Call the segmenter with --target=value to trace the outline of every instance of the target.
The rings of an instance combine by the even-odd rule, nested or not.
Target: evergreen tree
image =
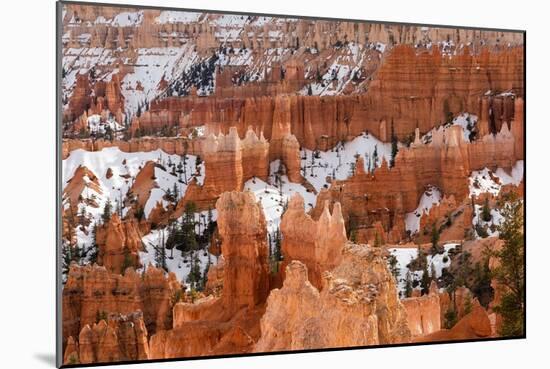
[[[499,333],[504,336],[520,336],[524,334],[525,298],[525,269],[524,258],[525,252],[523,228],[524,223],[523,214],[523,202],[513,194],[509,194],[505,199],[505,203],[500,212],[503,218],[498,228],[499,234],[499,238],[505,242],[501,249],[492,253],[499,260],[499,264],[493,271],[493,275],[496,279],[502,288],[501,300],[499,305],[495,307],[495,311],[502,316],[502,326]]]
[[[165,232],[166,231],[162,230],[159,233],[159,240],[157,244],[153,245],[155,253],[155,262],[156,266],[163,269],[167,272],[168,272],[168,268],[166,262],[166,247]]]
[[[444,317],[444,328],[449,329],[450,329],[457,323],[458,319],[458,317],[455,309],[453,305],[445,312]]]
[[[389,164],[390,168],[394,166],[395,164],[395,159],[398,152],[398,140],[396,135],[395,135],[393,119],[392,118],[391,125],[391,156]]]
[[[107,199],[107,201],[105,204],[102,215],[102,219],[105,224],[108,223],[111,217],[112,213],[112,204],[110,199]]]
[[[489,202],[488,197],[486,197],[484,203],[483,208],[482,206],[481,218],[484,222],[488,222],[491,221],[492,217],[490,208],[489,207]]]
[[[390,255],[388,258],[388,263],[390,271],[394,277],[396,281],[398,280],[400,272],[398,265],[398,261],[395,255],[391,254]]]
[[[308,88],[307,92],[308,96],[312,96],[313,92],[312,91],[311,83],[309,86],[308,84]]]
[[[97,242],[97,225],[93,223],[92,228],[92,243],[86,253],[87,259],[91,265],[97,262],[98,253],[99,249]]]

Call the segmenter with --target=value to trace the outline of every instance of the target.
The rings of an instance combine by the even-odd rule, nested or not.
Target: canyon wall
[[[71,335],[68,340],[65,351],[63,364],[84,364],[105,363],[121,361],[140,360],[145,360],[149,358],[147,330],[145,326],[141,312],[136,312],[125,315],[119,314],[110,314],[108,318],[100,320],[98,323],[86,324],[79,333],[77,342]]]
[[[364,168],[364,158],[358,157],[355,174],[346,180],[334,180],[328,189],[322,189],[318,196],[316,207],[310,212],[313,218],[318,219],[324,208],[324,201],[341,203],[346,223],[352,217],[357,225],[370,226],[380,222],[384,232],[390,232],[396,227],[400,236],[404,231],[403,218],[405,214],[415,210],[424,191],[431,186],[437,186],[445,196],[452,196],[462,202],[469,194],[468,179],[471,171],[480,170],[486,167],[494,169],[498,167],[511,169],[517,160],[524,159],[523,151],[516,146],[517,141],[505,123],[496,135],[489,134],[471,143],[464,142],[462,127],[454,125],[444,130],[434,131],[430,144],[425,144],[420,141],[419,130],[416,131],[416,138],[409,148],[401,148],[396,157],[394,167],[390,168],[386,161],[382,159],[382,166],[368,174]]]
[[[168,328],[171,324],[171,310],[172,298],[182,288],[180,283],[172,273],[165,275],[163,270],[149,265],[143,275],[136,273],[132,268],[128,268],[123,275],[110,273],[105,267],[95,265],[79,266],[72,263],[63,291],[62,300],[63,322],[63,342],[67,342],[68,337],[72,336],[74,340],[78,337],[82,329],[87,325],[91,326],[99,321],[101,317],[112,313],[131,314],[140,310],[143,314],[143,320],[148,332],[153,333],[157,330]]]

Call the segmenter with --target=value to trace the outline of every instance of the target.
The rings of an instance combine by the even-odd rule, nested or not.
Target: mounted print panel
[[[58,362],[64,366],[195,358],[525,337],[524,169],[525,165],[525,32],[457,27],[216,12],[70,2],[58,4],[59,266]]]

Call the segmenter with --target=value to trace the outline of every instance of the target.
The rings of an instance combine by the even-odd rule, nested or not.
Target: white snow
[[[160,15],[154,21],[159,24],[174,23],[189,23],[198,22],[199,18],[201,17],[202,13],[182,11],[162,11]]]
[[[203,273],[210,260],[211,265],[217,264],[217,257],[210,254],[208,250],[200,250],[183,253],[175,248],[172,250],[166,250],[166,265],[169,272],[173,272],[177,277],[178,280],[185,283],[191,269],[193,258],[197,257],[199,261],[201,273]],[[139,253],[141,263],[145,268],[150,264],[159,267],[155,260],[155,247],[158,247],[161,243],[162,236],[165,241],[168,233],[164,228],[159,230],[154,230],[142,238],[143,243],[146,251]]]
[[[479,239],[483,237],[477,232],[476,225],[483,228],[487,233],[487,237],[498,237],[499,235],[498,227],[501,223],[503,221],[503,217],[500,213],[499,209],[490,209],[491,219],[488,221],[484,221],[481,217],[483,209],[483,205],[479,205],[475,204],[474,216],[472,220],[472,224],[474,228],[476,238]]]
[[[440,203],[442,197],[441,192],[437,188],[433,186],[426,190],[423,194],[419,202],[417,209],[413,212],[405,214],[405,218],[406,230],[411,232],[411,235],[418,232],[420,228],[420,220],[422,215],[428,214],[432,206]]]
[[[442,133],[446,132],[449,128],[455,125],[462,127],[463,131],[463,138],[465,142],[470,142],[470,136],[471,132],[475,127],[477,123],[478,118],[476,115],[468,113],[462,113],[454,118],[451,123],[445,124],[434,128],[425,134],[422,138],[422,142],[427,143],[431,143],[432,139],[435,132]]]
[[[94,133],[105,134],[106,132],[106,128],[109,127],[114,133],[122,131],[126,128],[119,123],[112,117],[110,117],[106,120],[102,121],[101,116],[97,114],[88,117],[87,122],[90,133]]]
[[[130,116],[133,116],[137,110],[138,106],[151,101],[164,90],[159,90],[159,84],[163,78],[167,81],[173,80],[175,73],[188,70],[193,63],[197,61],[199,57],[191,44],[186,44],[181,47],[159,48],[141,48],[136,50],[138,56],[134,66],[134,72],[126,75],[122,81],[121,86],[121,91],[125,99],[125,106]]]
[[[356,155],[363,156],[364,162],[364,168],[367,172],[381,166],[383,157],[388,163],[391,158],[391,143],[383,143],[370,134],[364,133],[349,142],[340,143],[330,150],[326,151],[318,151],[318,158],[315,157],[315,152],[308,149],[303,149],[301,153],[302,156],[301,163],[302,168],[305,168],[305,177],[314,187],[318,192],[324,187],[330,186],[327,179],[332,177],[338,180],[345,180],[351,176],[353,167],[356,161]],[[375,163],[373,156],[376,148],[378,158]]]
[[[519,185],[523,179],[524,161],[519,159],[512,168],[511,173],[506,172],[503,168],[499,168],[494,172],[487,168],[477,171],[472,172],[469,178],[469,184],[470,196],[478,196],[483,193],[490,193],[494,195],[498,195],[503,185],[511,184],[515,186]],[[495,179],[498,179],[498,184]]]
[[[301,95],[307,95],[310,87],[312,95],[328,96],[341,94],[352,79],[354,75],[360,71],[362,67],[368,63],[368,59],[366,56],[368,49],[360,44],[350,42],[344,46],[332,56],[327,56],[327,64],[330,63],[327,71],[322,77],[322,82],[315,82],[305,86],[300,92]],[[314,71],[310,69],[306,73],[306,77]]]
[[[124,200],[133,183],[134,179],[146,162],[153,161],[167,169],[165,171],[157,166],[154,171],[158,188],[152,190],[149,198],[144,207],[144,211],[146,218],[157,201],[162,201],[165,206],[166,202],[162,198],[167,189],[172,190],[175,184],[181,197],[185,194],[188,184],[192,178],[196,178],[199,184],[203,184],[205,171],[203,162],[199,167],[200,171],[196,172],[196,156],[187,155],[186,166],[187,178],[177,173],[175,175],[171,174],[171,162],[175,167],[181,160],[180,155],[170,155],[161,150],[146,152],[140,152],[126,153],[115,147],[111,147],[95,152],[91,152],[80,149],[72,151],[67,159],[63,160],[62,167],[63,187],[65,187],[79,166],[85,166],[96,176],[101,190],[101,194],[94,191],[89,188],[84,189],[82,195],[84,199],[95,199],[99,207],[86,206],[86,210],[95,224],[99,221],[105,205],[109,198],[115,208],[122,199],[121,209],[124,216],[127,210],[124,206]],[[110,167],[112,174],[111,178],[106,178],[107,171]],[[89,239],[83,237],[78,241],[89,243]]]
[[[418,254],[418,248],[388,248],[388,251],[396,258],[397,262],[396,266],[399,271],[399,275],[397,279],[398,289],[400,296],[404,297],[407,273],[409,272],[408,266],[411,261],[417,258]],[[457,247],[458,243],[449,243],[444,245],[444,250],[443,254],[429,255],[426,256],[428,272],[431,276],[432,264],[437,278],[441,277],[443,269],[450,267],[451,263],[451,259],[449,255],[449,251]],[[422,270],[418,271],[410,271],[411,282],[417,281],[419,282],[422,278],[423,272]],[[418,285],[416,289],[421,288]]]
[[[141,24],[143,20],[143,11],[139,11],[137,12],[122,12],[118,14],[112,19],[107,19],[103,16],[98,16],[94,22],[96,24],[109,24],[113,26],[120,27],[133,27],[137,26]]]
[[[277,173],[280,167],[280,160],[275,160],[270,165],[270,175],[267,183],[258,178],[253,178],[247,181],[244,185],[244,189],[252,191],[255,195],[257,201],[261,203],[266,220],[268,232],[273,234],[279,228],[282,214],[283,214],[283,208],[293,194],[297,192],[301,194],[304,199],[304,203],[305,211],[308,211],[315,206],[316,196],[313,192],[308,192],[306,188],[300,184],[290,182],[288,178],[285,174],[279,176]]]
[[[460,244],[454,243],[444,244],[444,251],[442,254],[430,255],[427,256],[428,266],[428,271],[431,277],[432,269],[432,265],[435,272],[435,278],[441,277],[443,269],[448,268],[451,264],[451,260],[449,256],[449,251],[457,247]]]

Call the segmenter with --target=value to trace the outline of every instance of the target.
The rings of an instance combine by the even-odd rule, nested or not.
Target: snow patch
[[[407,231],[410,231],[411,235],[419,232],[420,226],[420,220],[422,215],[429,214],[430,209],[435,205],[439,204],[441,200],[442,196],[441,192],[436,187],[432,186],[424,192],[420,200],[417,209],[413,212],[405,214],[405,227]]]

